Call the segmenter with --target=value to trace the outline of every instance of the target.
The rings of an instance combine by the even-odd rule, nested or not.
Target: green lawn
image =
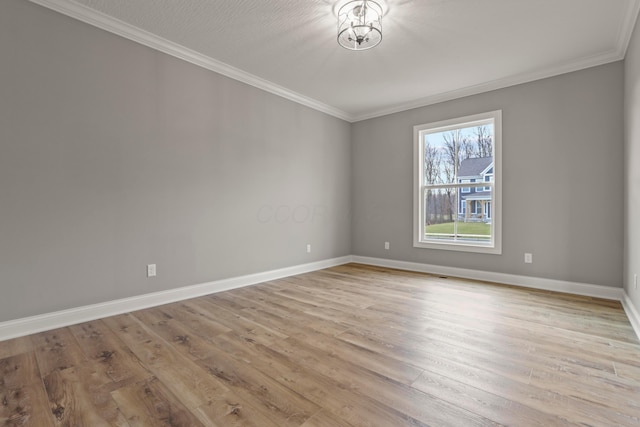
[[[470,223],[459,222],[457,228],[458,234],[465,235],[475,235],[490,236],[491,232],[491,226],[492,225],[478,222]],[[436,234],[453,234],[454,230],[454,223],[452,222],[428,225],[426,228],[426,233],[429,234],[433,233]]]

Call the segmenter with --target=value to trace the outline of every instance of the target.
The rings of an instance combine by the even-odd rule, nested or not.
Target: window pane
[[[426,240],[439,241],[447,240],[461,243],[466,242],[475,243],[490,242],[492,233],[492,202],[491,191],[486,191],[484,186],[470,186],[470,193],[463,193],[461,188],[450,187],[430,190],[425,191],[425,232],[424,236]]]
[[[493,173],[493,155],[494,127],[492,123],[467,126],[462,125],[460,128],[443,131],[424,132],[424,162],[425,184],[449,184],[459,182],[463,177],[471,181],[483,181],[485,176]]]
[[[440,188],[442,189],[427,190],[425,197],[425,236],[429,239],[451,239],[455,237],[455,222],[457,217],[458,197],[457,188]]]
[[[456,133],[446,132],[437,132],[435,133],[428,133],[424,135],[425,140],[424,145],[425,184],[448,184],[455,183],[456,159]]]

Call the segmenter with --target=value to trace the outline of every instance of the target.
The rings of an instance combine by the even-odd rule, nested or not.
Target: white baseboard
[[[621,301],[637,336],[640,337],[640,316],[623,289],[596,285],[468,269],[360,256],[345,256],[337,258],[253,274],[137,296],[4,322],[0,322],[0,341],[6,340],[93,320],[215,293],[253,285],[268,281],[319,270],[352,262],[377,266],[463,278],[493,282],[532,288]]]
[[[625,311],[636,334],[640,340],[640,315],[636,309],[628,294],[624,293],[624,296],[621,301],[623,305]]]
[[[620,301],[635,332],[636,336],[640,339],[640,315],[629,297],[622,288],[616,288],[598,285],[573,282],[492,272],[410,262],[359,256],[352,256],[351,260],[355,263],[419,272],[492,282],[537,289],[555,291],[584,296],[596,297],[606,299]]]
[[[621,301],[624,294],[623,289],[597,285],[517,275],[469,269],[426,264],[369,257],[353,256],[352,262],[384,267],[463,278],[506,284],[543,290],[547,290],[600,298]]]
[[[106,302],[8,321],[0,322],[0,341],[6,340],[80,323],[156,306],[252,285],[289,276],[315,271],[351,262],[351,256],[346,256],[254,274],[253,274],[184,287]]]

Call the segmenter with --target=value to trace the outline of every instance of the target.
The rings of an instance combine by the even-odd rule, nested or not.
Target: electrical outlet
[[[385,242],[384,246],[385,248],[385,250],[389,250],[390,248],[390,244],[389,242]]]
[[[307,253],[311,253],[311,244],[307,244],[307,249],[306,247]]]
[[[524,256],[524,262],[528,264],[529,264],[533,263],[532,254],[533,253],[525,253]]]
[[[147,265],[147,277],[155,277],[157,274],[156,264],[151,264]]]

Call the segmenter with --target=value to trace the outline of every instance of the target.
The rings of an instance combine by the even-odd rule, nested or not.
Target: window
[[[469,193],[471,192],[471,188],[469,187],[462,187],[461,190],[462,193]],[[471,182],[470,180],[459,180],[463,183],[466,183]]]
[[[414,247],[500,254],[501,250],[501,115],[501,110],[434,123],[414,126]]]
[[[492,175],[485,175],[484,180],[486,182],[490,182],[492,179]],[[484,191],[491,191],[491,187],[489,185],[488,187],[484,187]]]

